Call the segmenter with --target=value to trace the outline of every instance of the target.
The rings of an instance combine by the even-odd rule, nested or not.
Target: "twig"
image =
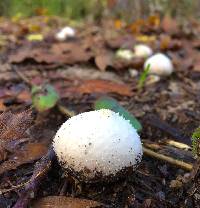
[[[172,146],[173,146],[177,148],[187,150],[191,150],[191,147],[189,145],[179,142],[172,140],[165,140],[164,143],[169,145]]]
[[[145,147],[143,147],[143,150],[144,154],[145,154],[151,157],[161,160],[165,161],[169,163],[185,170],[190,171],[193,169],[193,165],[189,163],[184,162],[179,160],[177,160],[171,157],[163,155],[159,153],[157,153]]]
[[[46,155],[39,160],[35,165],[34,169],[33,174],[29,182],[27,182],[23,191],[21,194],[20,198],[17,201],[13,208],[27,208],[30,201],[36,193],[42,180],[46,175],[51,167],[53,159],[55,158],[55,154],[52,148],[53,147],[51,147]]]
[[[160,150],[162,148],[161,145],[160,145],[156,143],[151,142],[143,140],[142,139],[143,146],[144,146],[151,149],[156,150]]]
[[[23,82],[25,83],[31,88],[34,86],[32,82],[31,84],[31,81],[22,73],[18,70],[17,71],[16,66],[12,65],[12,68]],[[58,103],[57,104],[58,110],[64,115],[68,117],[71,117],[75,115],[75,113],[74,112],[69,110],[64,106]]]
[[[68,109],[64,106],[58,103],[57,106],[59,111],[64,115],[68,117],[73,117],[75,114],[75,112]]]
[[[19,77],[19,79],[20,77],[22,81],[23,79],[23,83],[24,82],[30,87],[34,86],[33,85],[29,79],[22,73],[21,74],[20,70],[17,69],[16,66],[12,65],[12,68],[16,73]]]
[[[167,133],[172,136],[174,136],[172,137],[178,141],[178,142],[188,144],[186,145],[191,145],[191,139],[189,137],[182,135],[184,134],[177,129],[171,126],[167,123],[154,116],[147,116],[146,119],[145,119],[148,124],[157,128],[158,128],[163,131]]]
[[[15,186],[12,185],[12,187],[8,189],[0,189],[0,195],[3,194],[4,194],[11,191],[24,187],[28,182],[24,182],[26,183],[22,183]]]

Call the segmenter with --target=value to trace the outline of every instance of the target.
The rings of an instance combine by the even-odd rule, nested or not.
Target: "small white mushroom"
[[[68,26],[63,28],[57,33],[56,32],[55,38],[60,41],[63,41],[67,39],[68,38],[73,38],[75,35],[75,30],[72,28]]]
[[[139,73],[138,74],[138,70],[134,69],[129,69],[128,72],[129,70],[130,77],[134,78],[137,77]]]
[[[137,57],[145,58],[151,56],[153,53],[152,49],[148,46],[143,44],[137,44],[139,45],[135,45],[134,48],[134,55]]]
[[[119,49],[118,51],[117,49],[116,56],[118,58],[119,58],[127,60],[131,60],[134,56],[134,54],[131,50],[127,49]]]
[[[67,120],[60,128],[57,132],[53,142],[53,147],[58,159],[66,174],[71,174],[81,180],[88,181],[104,180],[106,178],[111,177],[112,179],[129,170],[133,171],[141,160],[143,152],[140,137],[137,132],[132,126],[129,121],[125,119],[117,113],[107,109],[100,110],[82,113]]]
[[[146,60],[144,64],[144,68],[146,68],[149,64],[150,66],[150,68],[149,73],[161,76],[168,76],[172,74],[173,70],[174,70],[173,65],[170,59],[165,55],[161,53],[158,53],[150,57]]]

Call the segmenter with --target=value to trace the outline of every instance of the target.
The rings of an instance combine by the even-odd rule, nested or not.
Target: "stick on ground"
[[[27,208],[30,201],[36,193],[43,178],[45,178],[46,175],[51,167],[53,159],[55,158],[55,154],[52,148],[53,147],[51,147],[45,156],[41,158],[38,162],[36,162],[34,169],[33,174],[29,182],[27,182],[25,187],[16,203],[13,207],[14,208]]]
[[[154,151],[149,149],[145,147],[143,147],[143,150],[144,154],[148,155],[149,156],[160,160],[165,161],[171,164],[176,166],[177,167],[181,168],[187,171],[191,171],[193,169],[193,165],[189,163],[184,162],[179,160],[177,160],[171,157],[163,155],[159,153],[154,152]]]

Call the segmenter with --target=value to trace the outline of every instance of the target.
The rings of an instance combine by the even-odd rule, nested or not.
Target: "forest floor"
[[[37,17],[21,20],[0,19],[0,111],[4,113],[0,117],[0,143],[2,147],[0,153],[0,207],[30,207],[49,207],[160,207],[200,207],[200,194],[199,161],[194,158],[191,149],[191,135],[200,123],[200,28],[200,24],[194,20],[187,24],[178,25],[176,21],[167,16],[161,21],[156,17],[150,17],[145,20],[136,21],[130,25],[125,25],[120,21],[104,20],[100,24],[86,23],[77,27],[75,37],[62,41],[55,40],[55,35],[66,23],[58,18]],[[50,147],[52,139],[60,125],[71,115],[91,110],[96,99],[107,94],[114,98],[140,121],[143,127],[141,137],[146,150],[141,163],[133,175],[128,175],[124,178],[112,183],[82,184],[82,189],[75,188],[73,178],[65,178],[57,161],[52,154]],[[148,76],[143,87],[138,90],[138,81],[143,71],[144,58],[134,58],[127,60],[116,58],[116,51],[121,48],[133,50],[133,46],[139,43],[148,44],[155,53],[160,52],[164,53],[170,57],[175,69],[172,75],[155,80]],[[43,112],[39,112],[33,108],[34,114],[29,110],[32,104],[31,86],[43,84],[47,83],[55,88],[59,95],[59,102],[52,108]],[[177,164],[175,160],[184,161],[183,165]],[[167,162],[163,155],[168,156],[171,160]],[[180,144],[174,146],[170,141]],[[158,154],[152,155],[148,150]]]

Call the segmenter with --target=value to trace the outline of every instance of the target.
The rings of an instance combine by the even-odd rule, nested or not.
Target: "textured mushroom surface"
[[[65,170],[74,171],[88,180],[96,177],[99,173],[102,177],[110,175],[115,175],[124,169],[129,168],[133,170],[141,160],[142,154],[142,146],[139,135],[129,122],[117,113],[106,109],[93,111],[82,113],[67,120],[59,129],[54,139],[53,146],[56,154],[60,163]]]
[[[171,75],[174,69],[173,66],[172,61],[165,55],[161,53],[158,53],[152,56],[147,59],[144,65],[144,69],[145,68],[150,64],[150,68],[149,73],[161,76],[166,76]]]

